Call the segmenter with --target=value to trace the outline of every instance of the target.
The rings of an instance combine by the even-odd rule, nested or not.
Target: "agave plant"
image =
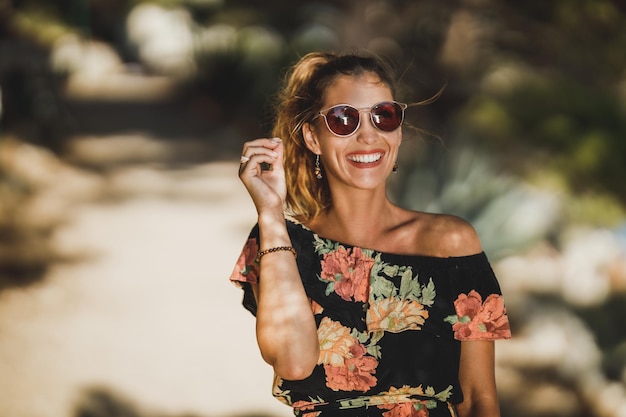
[[[428,149],[423,155],[419,155],[404,168],[405,174],[392,183],[392,190],[395,200],[405,207],[432,212],[454,214],[467,220],[475,227],[482,241],[486,252],[494,259],[525,249],[537,242],[548,237],[559,224],[561,206],[560,197],[532,186],[512,176],[498,171],[488,154],[475,148],[460,147],[448,150],[436,149]]]

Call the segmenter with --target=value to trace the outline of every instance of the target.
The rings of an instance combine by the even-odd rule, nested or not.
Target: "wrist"
[[[260,212],[258,215],[258,223],[261,228],[273,228],[277,226],[283,226],[284,228],[285,223],[285,219],[283,211],[277,212],[279,211],[272,211],[270,212]]]
[[[256,259],[257,262],[260,262],[262,257],[269,254],[282,251],[286,251],[291,252],[296,259],[297,259],[297,252],[294,247],[290,246],[279,246],[275,247],[272,247],[258,252]]]
[[[260,249],[262,250],[278,246],[287,246],[291,245],[291,241],[287,231],[284,215],[281,211],[281,213],[269,213],[259,214],[258,221],[260,232]]]

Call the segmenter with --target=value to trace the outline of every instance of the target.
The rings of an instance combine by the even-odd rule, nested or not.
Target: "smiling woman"
[[[407,105],[395,100],[394,78],[386,63],[368,54],[341,55],[313,53],[302,58],[291,70],[283,88],[272,138],[255,139],[244,144],[239,174],[257,209],[258,218],[230,278],[244,289],[244,306],[256,316],[256,337],[262,356],[275,369],[273,395],[301,416],[375,416],[379,417],[426,416],[499,417],[494,370],[494,340],[511,337],[501,290],[472,226],[458,217],[413,211],[396,206],[387,198],[386,179],[395,168],[402,137],[401,127]]]

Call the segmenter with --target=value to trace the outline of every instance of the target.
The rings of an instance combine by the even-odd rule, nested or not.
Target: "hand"
[[[286,187],[283,163],[283,155],[284,147],[281,139],[277,138],[268,139],[264,138],[251,141],[244,143],[239,172],[239,176],[251,196],[257,210],[260,215],[264,210],[279,211],[282,215],[286,192]]]

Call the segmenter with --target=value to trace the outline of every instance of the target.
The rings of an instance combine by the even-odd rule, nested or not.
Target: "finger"
[[[284,146],[282,142],[279,138],[273,138],[272,140],[275,146],[273,150],[277,156],[273,165],[274,169],[278,169],[283,170],[284,156]]]
[[[239,168],[240,175],[247,173],[254,176],[259,175],[264,171],[266,171],[263,166],[269,165],[273,166],[277,162],[279,155],[277,152],[271,150],[265,149],[254,149],[259,152],[251,155],[249,160],[245,162],[240,164],[240,170]]]
[[[246,153],[241,155],[240,162],[243,165],[248,164],[251,160],[256,159],[258,164],[259,158],[254,157],[260,156],[264,156],[268,157],[273,161],[280,158],[282,156],[282,152],[280,153],[276,150],[263,147],[252,147],[247,150]]]
[[[272,150],[274,149],[283,142],[277,138],[266,139],[268,138],[263,138],[247,142],[243,145],[242,156],[248,157],[252,154],[259,153],[259,150],[265,149]]]
[[[247,164],[254,155],[268,155],[277,160],[281,160],[281,168],[282,166],[282,140],[275,138],[269,140],[265,139],[257,140],[246,143],[240,159],[240,164]]]

